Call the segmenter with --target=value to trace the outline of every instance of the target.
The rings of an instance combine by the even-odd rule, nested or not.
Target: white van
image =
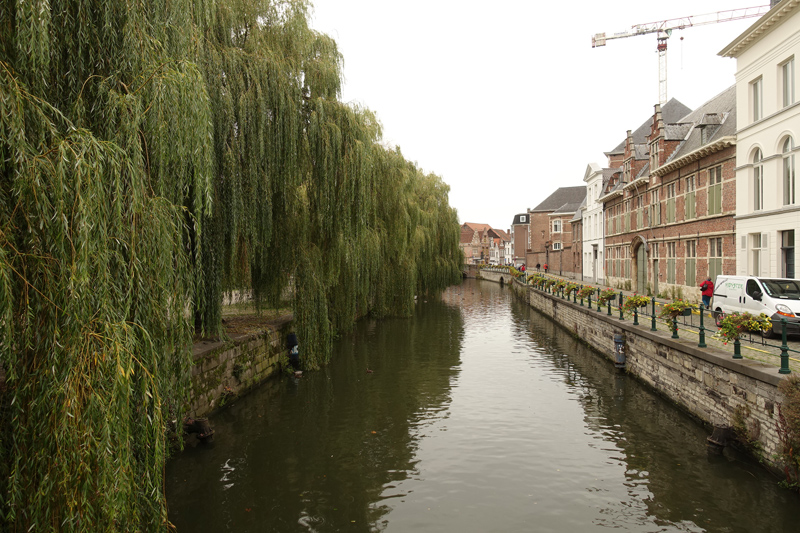
[[[787,333],[800,334],[800,280],[784,278],[764,278],[752,276],[717,276],[711,307],[718,327],[725,314],[746,312],[756,315],[763,313],[771,318],[773,325],[772,331],[764,332],[764,336],[768,338],[781,335],[781,318],[787,318]]]

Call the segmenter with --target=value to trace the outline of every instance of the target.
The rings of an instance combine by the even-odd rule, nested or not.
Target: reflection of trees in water
[[[777,480],[752,461],[730,450],[723,456],[708,455],[706,447],[707,430],[698,422],[631,377],[617,371],[611,361],[570,335],[553,321],[521,302],[515,300],[513,316],[520,328],[527,328],[531,338],[577,397],[583,408],[587,427],[597,433],[598,446],[611,451],[609,457],[615,457],[626,466],[625,485],[632,502],[639,501],[647,508],[644,514],[623,501],[612,509],[601,509],[597,524],[618,527],[628,520],[631,524],[663,526],[690,531],[727,531],[786,531],[795,529],[800,515],[800,507],[790,493],[776,488]],[[738,517],[732,524],[731,516]]]
[[[380,522],[389,509],[381,502],[392,496],[392,486],[414,473],[419,426],[437,417],[447,416],[451,383],[460,362],[463,322],[459,308],[434,300],[419,303],[414,318],[362,322],[354,332],[339,339],[330,365],[295,382],[285,377],[277,386],[266,386],[215,416],[212,422],[217,431],[215,448],[190,450],[172,460],[169,473],[171,517],[181,531],[197,526],[209,531],[284,531],[310,529],[321,531],[374,531],[386,527]],[[225,475],[218,469],[225,463],[238,469]]]

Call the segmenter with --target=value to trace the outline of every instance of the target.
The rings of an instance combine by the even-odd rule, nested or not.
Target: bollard
[[[741,353],[741,346],[738,337],[735,339],[734,346],[734,350],[733,359],[742,359],[743,357]]]
[[[608,300],[607,303],[607,316],[611,316],[611,300]]]
[[[637,326],[639,325],[638,318],[638,308],[634,308],[634,316],[633,325]]]
[[[602,304],[600,300],[600,290],[598,287],[597,298],[597,310],[598,312],[602,312]]]
[[[653,297],[651,301],[652,306],[651,321],[651,331],[657,331],[656,325],[655,308],[655,297]]]
[[[700,319],[699,334],[699,338],[698,347],[703,348],[707,347],[705,340],[705,333],[704,322],[703,311],[703,307],[701,304],[700,309]]]
[[[792,372],[789,368],[789,361],[787,339],[787,322],[786,318],[781,318],[782,332],[782,342],[780,360],[781,358],[781,365],[779,371],[780,374],[788,374]]]
[[[673,333],[671,338],[675,339],[679,339],[678,332],[677,321],[677,317],[673,316],[672,321],[672,325]]]
[[[623,314],[623,295],[622,290],[619,294],[619,320],[623,320],[624,319]]]
[[[591,294],[591,292],[588,296],[588,307],[590,311],[592,309]]]

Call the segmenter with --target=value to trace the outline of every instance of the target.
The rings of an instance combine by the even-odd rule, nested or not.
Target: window
[[[786,139],[783,145],[783,201],[784,205],[791,205],[795,204],[795,157],[793,153],[793,139],[790,137]]]
[[[555,251],[562,250],[562,243],[560,242],[553,242],[552,245],[552,250]]]
[[[557,219],[552,221],[552,232],[555,233],[561,233],[562,229],[562,221],[559,219]]]
[[[759,78],[751,83],[751,97],[753,121],[759,121],[763,116],[763,95],[762,78]]]
[[[686,177],[686,190],[684,202],[685,212],[685,219],[691,219],[696,217],[695,209],[696,204],[695,195],[695,176]]]
[[[781,231],[781,246],[782,268],[782,277],[789,278],[795,278],[795,253],[794,248],[795,230]]]
[[[694,286],[696,283],[696,248],[697,240],[690,240],[686,242],[685,279],[685,285],[690,286]]]
[[[754,155],[753,162],[753,210],[758,211],[763,210],[763,173],[762,154],[760,149],[757,149]]]
[[[794,103],[795,99],[794,89],[794,58],[792,58],[781,65],[782,97],[782,102],[784,108]]]
[[[661,210],[659,194],[659,189],[651,190],[650,226],[658,226],[661,222]]]
[[[521,223],[525,223],[526,221],[526,215],[521,215],[520,217],[520,221]]]
[[[722,274],[722,237],[709,238],[709,277],[715,282],[716,277]]]
[[[722,166],[716,166],[708,170],[709,179],[708,192],[708,215],[714,215],[722,213],[721,206],[722,174]]]
[[[676,184],[673,182],[666,186],[667,191],[666,196],[667,196],[666,217],[666,223],[675,223],[675,204]]]
[[[763,254],[764,250],[767,246],[767,234],[759,233],[750,234],[751,247],[750,268],[750,275],[754,275],[758,276],[761,275]]]
[[[676,242],[666,242],[667,252],[667,283],[676,284]]]

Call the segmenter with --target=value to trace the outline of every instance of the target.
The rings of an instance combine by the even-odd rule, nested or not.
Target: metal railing
[[[532,288],[606,314],[606,316],[619,316],[619,320],[626,320],[625,301],[631,296],[626,296],[623,291],[614,291],[614,298],[600,300],[604,291],[607,298],[609,289],[603,290],[599,287],[577,283],[551,275],[534,273],[531,275],[517,278],[517,283],[525,283]],[[680,339],[679,330],[696,331],[698,336],[697,347],[707,348],[706,338],[708,329],[705,325],[707,319],[715,320],[714,312],[706,310],[700,304],[698,309],[670,316],[658,313],[656,308],[665,305],[652,297],[648,297],[648,305],[642,308],[634,308],[628,316],[633,321],[632,325],[646,327],[647,324],[640,324],[639,317],[649,318],[650,331],[658,331],[657,324],[660,318],[669,328],[673,339]],[[760,334],[746,333],[733,341],[733,359],[742,359],[741,342],[781,351],[779,355],[766,350],[758,350],[770,357],[778,357],[780,361],[779,374],[790,374],[789,361],[800,363],[800,350],[790,348],[787,343],[787,321],[783,317],[780,322],[781,326],[781,345],[769,343]],[[577,295],[585,286],[594,288],[584,299]],[[727,345],[727,340],[717,337],[712,333],[710,338]],[[694,318],[698,319],[697,325]]]

